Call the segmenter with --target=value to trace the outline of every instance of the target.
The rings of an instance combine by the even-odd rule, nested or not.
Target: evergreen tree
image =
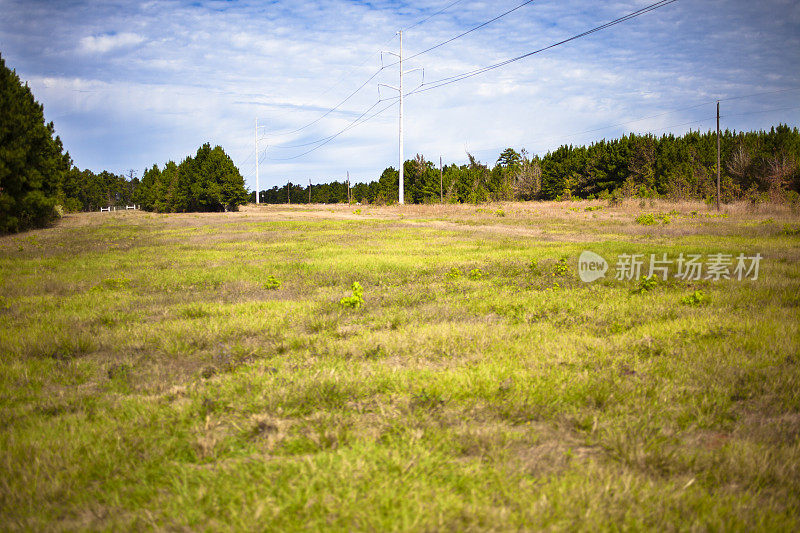
[[[178,166],[170,160],[161,171],[156,164],[145,172],[135,192],[135,197],[144,209],[161,212],[230,211],[247,202],[249,197],[244,185],[244,180],[233,162],[220,146],[211,148],[209,143],[205,143],[197,151],[194,157],[187,157]],[[268,197],[272,191],[262,191],[262,197]]]
[[[60,139],[54,135],[53,123],[45,124],[42,105],[37,102],[27,85],[23,85],[15,72],[6,67],[4,60],[0,55],[0,234],[48,225],[56,216],[55,207],[59,196],[62,182],[71,165],[69,155],[64,153]]]

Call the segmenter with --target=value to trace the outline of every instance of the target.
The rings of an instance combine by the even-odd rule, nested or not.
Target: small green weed
[[[264,288],[268,290],[278,290],[281,286],[281,281],[276,278],[272,275],[269,275],[265,283],[264,284]]]
[[[658,276],[654,274],[655,275],[649,276],[645,276],[640,279],[636,287],[633,291],[634,294],[641,294],[652,290],[657,287],[658,283]]]
[[[352,296],[344,297],[340,300],[340,304],[345,307],[355,308],[359,308],[364,303],[363,294],[363,289],[359,282],[355,281],[352,285]]]
[[[470,270],[468,274],[468,278],[472,280],[477,280],[481,279],[484,275],[484,274],[479,268],[475,268]]]
[[[568,273],[569,269],[566,258],[560,258],[553,268],[553,275],[556,276],[563,277]]]
[[[447,274],[446,274],[448,278],[452,279],[456,279],[462,276],[463,275],[462,271],[458,268],[453,266]]]
[[[640,225],[649,226],[658,224],[660,222],[664,224],[670,223],[671,219],[669,214],[659,213],[656,214],[649,213],[645,214],[640,214],[635,218],[635,222]]]
[[[444,404],[446,400],[442,395],[424,390],[412,396],[412,402],[415,407],[428,410],[436,408]]]
[[[495,211],[495,215],[499,217],[505,217],[506,215],[504,210],[503,209],[499,209]]]
[[[685,305],[693,306],[697,306],[702,304],[707,303],[708,299],[702,290],[695,290],[692,294],[681,298],[681,303]]]

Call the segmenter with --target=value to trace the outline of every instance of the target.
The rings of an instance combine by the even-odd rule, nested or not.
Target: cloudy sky
[[[398,66],[382,50],[398,52],[397,30],[403,29],[403,51],[406,58],[443,42],[522,4],[524,0],[445,0],[201,1],[0,0],[0,55],[32,89],[78,167],[121,173],[184,158],[205,142],[222,145],[238,165],[250,189],[255,189],[254,125],[259,120],[261,189],[291,181],[304,183],[343,179],[348,171],[355,182],[371,180],[398,161],[397,105],[390,100],[396,93],[377,84],[398,84]],[[582,144],[631,132],[677,133],[714,127],[715,100],[722,99],[723,127],[740,130],[767,128],[780,122],[800,126],[800,3],[794,0],[679,0],[653,12],[494,70],[461,81],[408,96],[405,101],[405,158],[420,153],[434,161],[465,162],[467,150],[489,164],[508,146],[542,154],[563,144]],[[425,89],[432,82],[540,49],[647,6],[656,0],[543,0],[532,2],[471,33],[408,61],[403,69],[424,68]],[[314,142],[339,133],[367,110],[370,118],[322,145]],[[409,91],[424,82],[419,70],[406,74],[404,86]],[[363,84],[363,88],[335,110],[328,112]]]

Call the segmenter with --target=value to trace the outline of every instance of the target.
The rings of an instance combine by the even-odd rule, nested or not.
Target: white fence
[[[100,207],[100,212],[107,212],[116,211],[123,208],[115,206],[110,206],[108,207]],[[125,210],[140,210],[142,206],[138,205],[133,204],[135,205],[127,205],[125,206]]]

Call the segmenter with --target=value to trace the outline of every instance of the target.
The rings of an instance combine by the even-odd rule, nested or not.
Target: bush
[[[657,223],[655,218],[653,214],[641,214],[635,218],[635,222],[640,225],[651,226],[649,225],[654,225]]]
[[[276,278],[272,275],[269,275],[265,283],[264,284],[264,288],[268,290],[277,290],[281,285],[281,281]]]
[[[477,280],[482,278],[484,274],[483,273],[480,269],[476,268],[475,268],[471,270],[470,270],[468,274],[469,279],[473,280]]]
[[[345,307],[355,308],[359,308],[364,302],[363,295],[363,288],[357,281],[352,283],[352,296],[344,297],[340,300],[340,304]]]
[[[654,274],[654,275],[647,277],[642,277],[639,281],[636,288],[632,292],[636,294],[641,294],[652,290],[657,287],[658,283],[658,276]]]
[[[447,277],[451,279],[456,279],[462,276],[462,271],[458,268],[453,266],[447,274]]]
[[[558,277],[564,276],[568,273],[569,269],[566,258],[561,258],[554,266],[553,271],[553,275]]]
[[[685,305],[694,306],[700,305],[706,302],[707,298],[702,290],[695,290],[692,294],[682,298],[681,303]]]

